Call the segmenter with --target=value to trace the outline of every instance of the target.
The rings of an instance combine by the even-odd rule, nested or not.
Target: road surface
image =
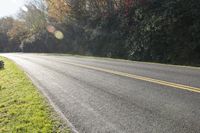
[[[98,58],[91,58],[52,54],[3,54],[3,55],[16,62],[28,75],[39,89],[49,100],[52,105],[69,124],[74,132],[85,133],[200,133],[200,68],[175,66],[147,63]]]

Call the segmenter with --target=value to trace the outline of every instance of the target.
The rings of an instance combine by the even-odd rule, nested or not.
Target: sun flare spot
[[[28,8],[26,6],[22,6],[21,9],[26,12],[28,11]]]
[[[50,25],[47,26],[47,31],[51,33],[53,33],[57,30],[56,29],[54,26]]]
[[[65,37],[64,36],[62,32],[57,30],[57,31],[54,32],[54,36],[58,39],[61,40]]]

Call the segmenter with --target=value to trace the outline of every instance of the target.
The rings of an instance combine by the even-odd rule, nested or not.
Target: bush
[[[3,69],[4,67],[4,62],[2,61],[0,61],[0,69]]]

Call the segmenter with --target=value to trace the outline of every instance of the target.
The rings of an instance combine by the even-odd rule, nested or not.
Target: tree
[[[71,9],[69,2],[68,2],[65,0],[58,0],[60,1],[54,0],[46,0],[46,2],[48,6],[48,16],[49,18],[54,20],[55,21],[62,22],[64,21],[66,16],[70,13]]]
[[[29,10],[20,11],[18,20],[11,18],[6,18],[0,19],[0,51],[14,51],[18,50],[17,47],[23,48],[24,51],[29,52],[65,52],[101,56],[106,56],[116,58],[122,58],[136,60],[159,62],[178,64],[199,65],[200,63],[200,5],[200,0],[134,0],[58,0],[32,0],[33,1],[25,6]],[[64,35],[59,41],[54,35],[55,31]],[[46,27],[52,28],[47,30]]]

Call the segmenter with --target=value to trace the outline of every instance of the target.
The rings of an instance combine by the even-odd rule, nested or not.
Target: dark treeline
[[[37,1],[33,1],[26,5],[27,11],[21,10],[18,14],[17,20],[10,17],[2,18],[0,21],[0,52],[13,52],[17,51],[28,52],[56,52],[99,56],[128,59],[133,60],[158,62],[175,64],[196,65],[200,65],[200,0],[70,0],[45,0]]]

